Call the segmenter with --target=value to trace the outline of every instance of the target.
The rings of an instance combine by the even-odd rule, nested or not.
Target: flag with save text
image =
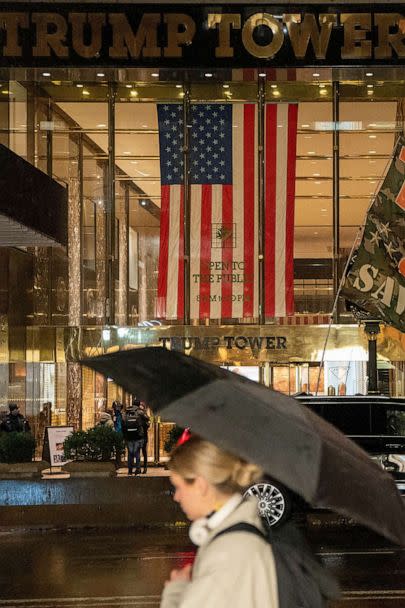
[[[190,183],[190,315],[192,319],[232,319],[257,317],[259,310],[258,277],[259,270],[258,255],[259,232],[258,217],[258,141],[257,104],[192,104],[190,111],[189,179]],[[293,281],[292,262],[294,207],[296,114],[290,111],[291,104],[278,104],[280,109],[274,109],[275,103],[266,106],[265,136],[266,148],[265,155],[265,230],[266,240],[264,264],[268,286],[265,291],[265,307],[267,316],[281,316],[291,313]],[[183,108],[181,104],[157,104],[158,113],[161,183],[161,215],[158,281],[157,315],[167,319],[181,319],[184,314],[184,201]],[[281,288],[284,296],[277,298],[273,292]]]
[[[405,137],[400,137],[396,144],[392,160],[382,184],[368,212],[361,242],[348,267],[342,294],[346,299],[349,308],[353,310],[355,315],[365,318],[379,319],[403,332],[405,328],[404,312],[405,308]]]

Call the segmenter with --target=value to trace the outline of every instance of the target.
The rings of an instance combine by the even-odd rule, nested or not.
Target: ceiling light
[[[180,84],[176,84],[176,86],[175,84],[176,88],[182,88],[182,85]]]
[[[314,178],[315,177],[319,177],[320,175],[320,173],[313,173]]]
[[[133,85],[129,84],[124,85],[126,86],[126,88],[132,89]]]
[[[151,76],[155,78],[159,77],[159,74],[155,72],[150,74],[152,75]]]
[[[98,125],[97,123],[97,128],[105,128],[107,125],[103,123],[99,123]]]
[[[86,96],[89,96],[90,94],[91,93],[87,90],[83,89],[82,94]]]
[[[76,87],[78,88],[82,88],[85,86],[82,84],[77,84]]]
[[[43,71],[42,76],[47,77],[51,76],[50,72],[44,72]]]
[[[373,72],[367,72],[366,75],[368,77],[372,77],[374,75]]]
[[[141,200],[140,202],[141,206],[145,206],[147,205],[147,201],[145,200]]]
[[[102,72],[98,72],[100,73],[97,73],[97,77],[104,77],[105,75],[106,74]]]
[[[320,87],[318,88],[325,88],[326,85],[322,83],[321,82],[318,86]]]
[[[318,77],[320,76],[320,73],[316,72],[314,74],[313,72],[313,77],[317,78]]]
[[[130,92],[130,96],[135,97],[139,94],[138,93],[136,90],[131,90]]]
[[[273,96],[280,96],[280,92],[278,90],[274,90],[273,92]]]
[[[377,135],[372,134],[368,136],[370,137],[369,138],[373,139],[377,138]]]
[[[367,88],[372,88],[375,86],[372,84],[367,84]]]
[[[261,76],[262,78],[266,77],[266,73],[261,72],[258,74],[260,78]]]
[[[327,89],[321,89],[320,92],[321,95],[327,95],[328,92]]]
[[[270,84],[271,88],[274,88],[272,89],[277,88],[278,85],[276,84],[271,84],[271,86]]]
[[[208,72],[204,74],[206,76],[204,77],[210,78],[214,75],[213,74],[209,72]]]
[[[372,90],[368,90],[367,93],[369,96],[373,95],[374,91]]]
[[[371,154],[376,154],[376,150],[369,150],[368,153]]]
[[[223,86],[222,84],[223,88],[228,89],[230,85],[228,84],[223,84]]]

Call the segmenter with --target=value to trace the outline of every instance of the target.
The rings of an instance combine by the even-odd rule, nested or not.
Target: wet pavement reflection
[[[24,532],[14,530],[0,532],[0,606],[27,608],[32,607],[94,607],[98,606],[119,608],[158,606],[162,587],[172,568],[181,566],[192,560],[194,552],[185,528],[172,527],[152,530],[119,529]],[[382,539],[358,528],[325,529],[311,527],[307,532],[311,543],[316,551],[341,582],[344,593],[342,600],[331,604],[331,608],[397,608],[405,606],[405,551],[391,545]]]

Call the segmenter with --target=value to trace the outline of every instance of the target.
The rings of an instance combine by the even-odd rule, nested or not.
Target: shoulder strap
[[[239,522],[227,528],[222,530],[212,538],[211,542],[217,538],[225,534],[235,532],[249,532],[261,537],[264,541],[268,542],[267,538],[263,532],[253,525],[245,522]]]

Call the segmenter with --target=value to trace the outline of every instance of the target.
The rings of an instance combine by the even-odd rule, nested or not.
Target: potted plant
[[[33,462],[33,458],[35,450],[35,437],[29,432],[0,432],[0,479],[30,478],[41,477],[42,470],[50,466],[45,461]]]
[[[174,425],[170,430],[167,435],[166,439],[164,443],[164,450],[169,454],[173,448],[174,448],[184,431],[184,429],[183,428],[176,425]]]
[[[116,475],[116,470],[114,461],[117,455],[121,455],[124,450],[124,441],[121,433],[116,432],[113,428],[105,426],[97,426],[86,431],[76,431],[66,438],[64,444],[64,452],[66,460],[71,461],[64,465],[64,470],[70,473],[70,477],[111,476]]]

